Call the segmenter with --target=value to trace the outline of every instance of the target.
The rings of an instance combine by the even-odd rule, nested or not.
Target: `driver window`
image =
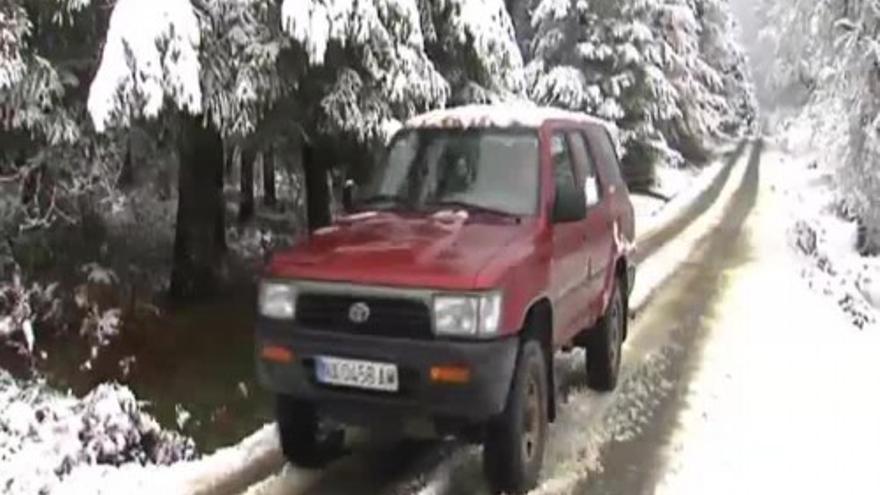
[[[570,131],[568,136],[579,174],[583,181],[587,207],[595,206],[600,200],[600,189],[595,165],[588,151],[585,139],[582,133],[577,131]]]
[[[551,139],[551,158],[553,163],[556,189],[559,190],[567,186],[570,188],[576,184],[569,147],[564,135],[561,133],[555,133]]]

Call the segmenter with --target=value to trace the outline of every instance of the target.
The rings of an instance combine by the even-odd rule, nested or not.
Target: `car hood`
[[[310,237],[292,248],[275,254],[268,267],[267,275],[273,277],[346,282],[374,285],[425,287],[447,289],[478,289],[475,284],[480,271],[491,261],[502,255],[503,248],[521,236],[527,236],[534,226],[534,220],[510,218],[488,214],[469,214],[464,211],[441,211],[430,215],[406,215],[389,212],[368,212],[342,217],[332,226],[315,231]]]

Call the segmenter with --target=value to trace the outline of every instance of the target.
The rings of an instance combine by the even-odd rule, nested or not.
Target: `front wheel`
[[[618,279],[613,290],[606,312],[595,327],[589,333],[586,349],[586,361],[588,385],[592,389],[600,391],[611,391],[616,387],[619,377],[622,352],[622,344],[627,315],[626,306],[622,292],[622,285]]]
[[[505,409],[500,416],[492,419],[488,424],[483,452],[483,465],[491,490],[495,493],[524,493],[536,487],[543,460],[547,430],[547,371],[543,350],[537,341],[528,341],[522,346],[510,392]]]
[[[276,399],[276,417],[282,451],[286,459],[291,463],[297,466],[307,468],[320,468],[341,455],[344,448],[344,433],[341,429],[328,431],[322,428],[315,406],[310,403],[294,399],[280,394]]]

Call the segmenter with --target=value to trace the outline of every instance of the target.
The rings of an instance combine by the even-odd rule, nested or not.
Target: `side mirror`
[[[346,211],[350,211],[354,208],[355,196],[357,187],[355,183],[352,179],[348,179],[343,183],[342,196],[342,203],[343,207]]]
[[[565,223],[579,221],[586,218],[586,198],[583,188],[577,187],[573,184],[567,184],[557,187],[554,205],[552,219],[554,223]]]

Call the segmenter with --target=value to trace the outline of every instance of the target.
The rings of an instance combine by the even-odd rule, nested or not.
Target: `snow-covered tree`
[[[661,39],[653,29],[653,21],[659,5],[655,0],[599,0],[588,2],[580,0],[544,0],[537,4],[532,13],[531,59],[527,67],[531,97],[539,102],[584,111],[616,122],[621,129],[621,139],[624,150],[624,166],[631,183],[650,183],[652,166],[659,159],[676,159],[678,154],[669,148],[661,131],[664,124],[681,116],[677,91],[665,73]]]
[[[665,133],[674,146],[688,156],[699,158],[704,155],[704,140],[719,133],[725,115],[729,114],[729,104],[724,95],[724,82],[721,76],[702,55],[700,43],[702,27],[692,2],[685,0],[667,0],[660,8],[656,23],[663,40],[663,57],[665,69],[670,81],[677,91],[679,104],[682,114]]]
[[[513,24],[502,0],[419,0],[419,5],[427,52],[431,60],[451,85],[451,103],[488,103],[525,97],[525,86],[522,54],[517,44]]]
[[[727,101],[728,112],[723,116],[722,130],[730,135],[752,131],[756,123],[757,103],[750,67],[744,49],[737,38],[740,34],[739,26],[733,16],[728,0],[695,0],[695,9],[702,27],[700,45],[703,58],[721,75],[723,84],[723,95]]]
[[[806,90],[809,98],[804,114],[815,126],[814,141],[826,165],[836,169],[839,189],[845,192],[839,200],[851,214],[855,214],[866,229],[868,245],[873,252],[880,246],[880,203],[876,199],[880,194],[880,175],[877,170],[880,156],[880,57],[880,16],[875,3],[862,1],[832,2],[813,2],[805,0],[795,0],[782,5],[765,1],[768,18],[764,33],[765,38],[775,42],[777,71],[772,75],[776,87],[790,88],[794,84]]]
[[[40,47],[40,35],[34,32],[35,27],[49,28],[51,24],[61,24],[66,3],[60,2],[55,7],[61,9],[57,16],[51,12],[37,11],[29,15],[24,1],[17,0],[0,2],[0,132],[24,131],[52,144],[72,141],[78,137],[80,131],[74,118],[62,103],[70,73],[60,70]],[[59,54],[50,54],[56,58]]]
[[[328,222],[326,167],[364,155],[355,150],[382,139],[390,123],[447,103],[451,88],[428,55],[418,1],[287,0],[280,4],[271,0],[195,2],[188,0],[162,0],[148,3],[137,0],[118,0],[115,4],[100,67],[92,85],[89,106],[97,127],[128,124],[134,119],[170,116],[177,120],[179,154],[181,160],[175,268],[172,278],[173,292],[186,296],[210,291],[221,269],[223,248],[222,141],[233,141],[246,148],[263,147],[283,133],[298,132],[310,143],[306,172],[310,226]],[[492,42],[492,36],[510,36],[510,27],[491,27],[491,22],[463,22],[454,9],[431,12],[461,26],[435,25],[446,43],[454,38],[462,47],[474,35],[473,57],[465,57],[460,63],[480,62],[460,71],[452,61],[448,74],[464,74],[456,83],[463,89],[479,86],[481,95],[501,95],[518,90],[516,52],[503,52],[504,40]]]
[[[386,121],[405,118],[421,111],[445,105],[449,94],[449,86],[425,54],[425,43],[416,0],[375,0],[354,2],[347,0],[285,0],[282,6],[282,22],[287,33],[304,51],[309,68],[300,82],[308,87],[302,88],[321,103],[317,113],[320,126],[325,132],[344,132],[362,140],[378,138]]]
[[[91,208],[95,199],[105,200],[108,194],[113,194],[115,165],[106,160],[119,151],[115,145],[106,145],[100,153],[96,151],[98,143],[88,131],[90,126],[84,111],[88,84],[95,67],[94,57],[106,26],[105,1],[51,0],[36,2],[25,0],[7,0],[0,3],[0,173],[4,199],[0,229],[9,236],[50,226],[58,219],[78,223],[86,210]]]

